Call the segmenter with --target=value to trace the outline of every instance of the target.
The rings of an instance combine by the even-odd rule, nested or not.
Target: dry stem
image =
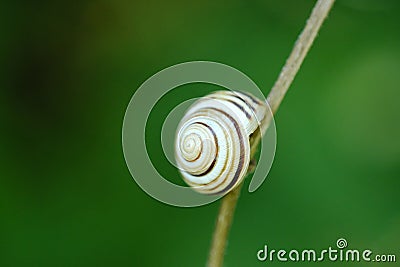
[[[335,0],[318,0],[314,7],[305,27],[299,36],[293,48],[291,53],[282,69],[278,78],[268,96],[267,100],[273,113],[275,114],[288,89],[297,73],[315,38],[324,20],[327,16]],[[239,197],[242,183],[222,199],[222,201],[217,220],[210,251],[207,266],[212,267],[218,267],[222,266],[228,234],[231,226],[237,201]],[[266,130],[270,119],[264,122],[263,129]],[[254,148],[259,142],[260,138],[254,138]]]

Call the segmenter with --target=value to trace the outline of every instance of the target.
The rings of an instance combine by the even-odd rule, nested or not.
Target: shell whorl
[[[250,160],[250,144],[249,137],[259,126],[258,122],[264,118],[267,110],[266,103],[249,94],[231,91],[217,91],[198,100],[188,109],[178,126],[175,143],[175,154],[177,165],[186,183],[199,192],[207,194],[222,194],[231,190],[241,182],[247,171]]]

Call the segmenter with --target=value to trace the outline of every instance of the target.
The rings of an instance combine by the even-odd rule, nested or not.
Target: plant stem
[[[223,198],[221,204],[218,215],[216,225],[214,232],[212,244],[209,255],[207,266],[212,267],[217,267],[222,266],[225,249],[231,224],[233,219],[234,213],[235,208],[240,194],[240,190],[243,184],[242,182],[234,189]]]
[[[273,113],[275,114],[288,89],[292,82],[300,67],[312,44],[315,39],[320,28],[324,20],[327,16],[335,0],[318,0],[307,22],[305,27],[299,36],[294,46],[290,55],[280,73],[278,78],[270,92],[267,98],[267,100]]]
[[[327,16],[335,0],[318,0],[314,7],[310,16],[303,30],[299,36],[288,58],[266,100],[270,106],[272,113],[275,114],[286,93],[299,69],[312,44],[315,39],[320,28],[323,22]],[[211,247],[207,264],[208,267],[218,267],[222,266],[229,232],[232,222],[236,206],[240,193],[243,182],[223,198],[219,211],[215,228]],[[267,129],[271,118],[268,118],[262,122],[261,128],[263,132]],[[252,141],[252,147],[257,147],[261,137],[259,133]]]

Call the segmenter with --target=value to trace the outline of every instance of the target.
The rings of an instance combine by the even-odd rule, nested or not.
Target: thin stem
[[[314,7],[305,27],[299,36],[293,48],[291,53],[282,69],[278,78],[270,92],[267,98],[267,100],[273,113],[275,114],[288,89],[292,82],[300,67],[312,44],[315,39],[320,28],[324,20],[327,16],[335,0],[319,0]]]
[[[233,219],[234,213],[235,208],[240,194],[240,190],[243,184],[242,182],[234,189],[223,198],[219,211],[213,237],[212,245],[210,250],[208,262],[207,266],[212,267],[217,267],[222,266],[226,244],[231,224]]]
[[[312,44],[315,39],[320,28],[323,22],[327,16],[335,0],[318,0],[314,7],[310,16],[303,30],[299,36],[288,58],[267,98],[267,100],[274,115],[277,110],[300,67]],[[220,207],[208,260],[207,267],[218,267],[222,266],[229,232],[242,185],[240,184],[223,198]],[[262,133],[267,129],[271,118],[267,118],[261,125]],[[257,134],[251,141],[253,147],[257,147],[261,135]]]

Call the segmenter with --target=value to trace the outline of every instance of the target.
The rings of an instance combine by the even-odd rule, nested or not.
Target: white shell
[[[247,171],[250,161],[250,146],[249,137],[259,126],[258,122],[264,118],[267,110],[266,103],[249,94],[231,91],[218,91],[204,97],[197,101],[190,107],[178,126],[175,143],[175,154],[178,167],[186,183],[199,192],[207,194],[222,194],[231,190],[241,182]]]

